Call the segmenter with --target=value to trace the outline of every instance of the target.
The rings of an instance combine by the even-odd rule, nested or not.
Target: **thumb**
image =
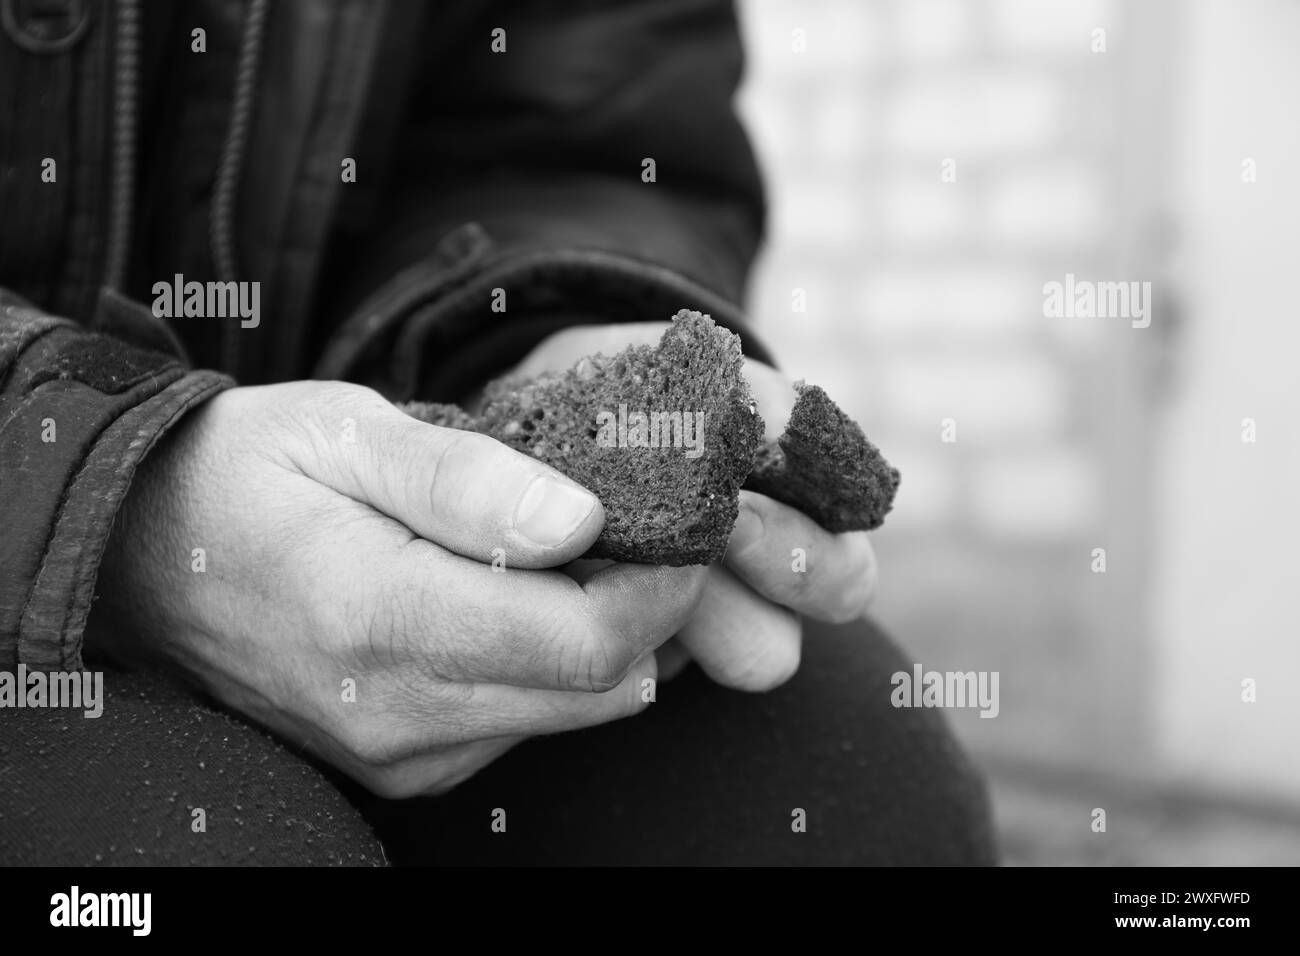
[[[594,543],[604,525],[604,509],[593,494],[552,468],[485,435],[427,424],[399,411],[376,393],[369,393],[347,410],[353,424],[346,438],[329,443],[336,454],[308,456],[312,461],[298,464],[308,476],[401,522],[415,533],[454,552],[485,563],[502,560],[511,568],[551,568],[578,558]],[[338,406],[330,411],[330,430],[337,436]]]

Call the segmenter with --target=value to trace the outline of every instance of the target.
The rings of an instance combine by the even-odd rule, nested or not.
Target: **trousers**
[[[693,667],[657,687],[655,703],[636,716],[599,727],[526,741],[446,795],[397,801],[381,799],[159,673],[113,671],[105,675],[102,717],[49,709],[0,710],[0,864],[384,865],[991,865],[998,860],[985,783],[938,710],[892,706],[890,676],[913,665],[878,627],[866,619],[837,627],[806,622],[802,666],[791,682],[765,695],[745,694],[716,686]]]

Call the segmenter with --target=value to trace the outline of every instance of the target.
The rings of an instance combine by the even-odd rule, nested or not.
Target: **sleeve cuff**
[[[65,327],[55,329],[31,346],[42,354],[22,357],[4,390],[5,415],[0,423],[0,523],[7,536],[0,568],[0,659],[44,669],[80,668],[82,633],[91,604],[98,567],[114,518],[139,462],[167,428],[194,405],[234,383],[218,372],[188,372],[171,357]]]

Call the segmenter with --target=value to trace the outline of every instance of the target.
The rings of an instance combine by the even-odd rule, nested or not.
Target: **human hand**
[[[862,616],[874,595],[877,576],[876,559],[866,532],[832,534],[795,509],[755,492],[741,491],[739,515],[723,563],[707,568],[707,584],[697,607],[676,638],[659,649],[661,677],[668,679],[693,658],[711,678],[727,687],[761,692],[781,685],[798,670],[801,646],[800,615],[837,624]],[[569,368],[582,357],[597,352],[612,354],[630,345],[656,345],[669,323],[652,322],[569,327],[545,339],[514,370],[526,376]],[[774,440],[783,432],[797,398],[790,379],[769,366],[746,358],[743,372],[765,424],[765,439]]]
[[[484,436],[424,424],[402,413],[370,389],[341,383],[299,382],[223,392],[182,420],[145,459],[130,489],[100,568],[99,600],[88,627],[88,643],[120,660],[168,662],[223,702],[329,761],[380,795],[397,797],[446,791],[525,737],[598,724],[637,712],[652,698],[644,682],[657,678],[654,650],[684,625],[702,591],[705,569],[613,565],[579,583],[555,569],[584,553],[602,530],[604,511],[593,496],[559,473]]]

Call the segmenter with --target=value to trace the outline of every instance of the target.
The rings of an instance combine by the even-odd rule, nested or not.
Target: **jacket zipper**
[[[211,210],[210,238],[214,268],[219,281],[237,281],[238,267],[234,225],[240,171],[243,164],[252,116],[263,32],[267,11],[267,0],[251,0],[241,40],[230,119],[218,169]],[[235,324],[225,323],[221,326],[220,341],[222,368],[229,374],[238,378],[239,351]]]
[[[137,118],[138,70],[140,35],[140,19],[139,0],[119,0],[117,7],[116,29],[115,110],[113,129],[113,149],[110,194],[109,230],[105,256],[103,284],[119,291],[124,283],[130,248],[134,199],[135,147]]]

